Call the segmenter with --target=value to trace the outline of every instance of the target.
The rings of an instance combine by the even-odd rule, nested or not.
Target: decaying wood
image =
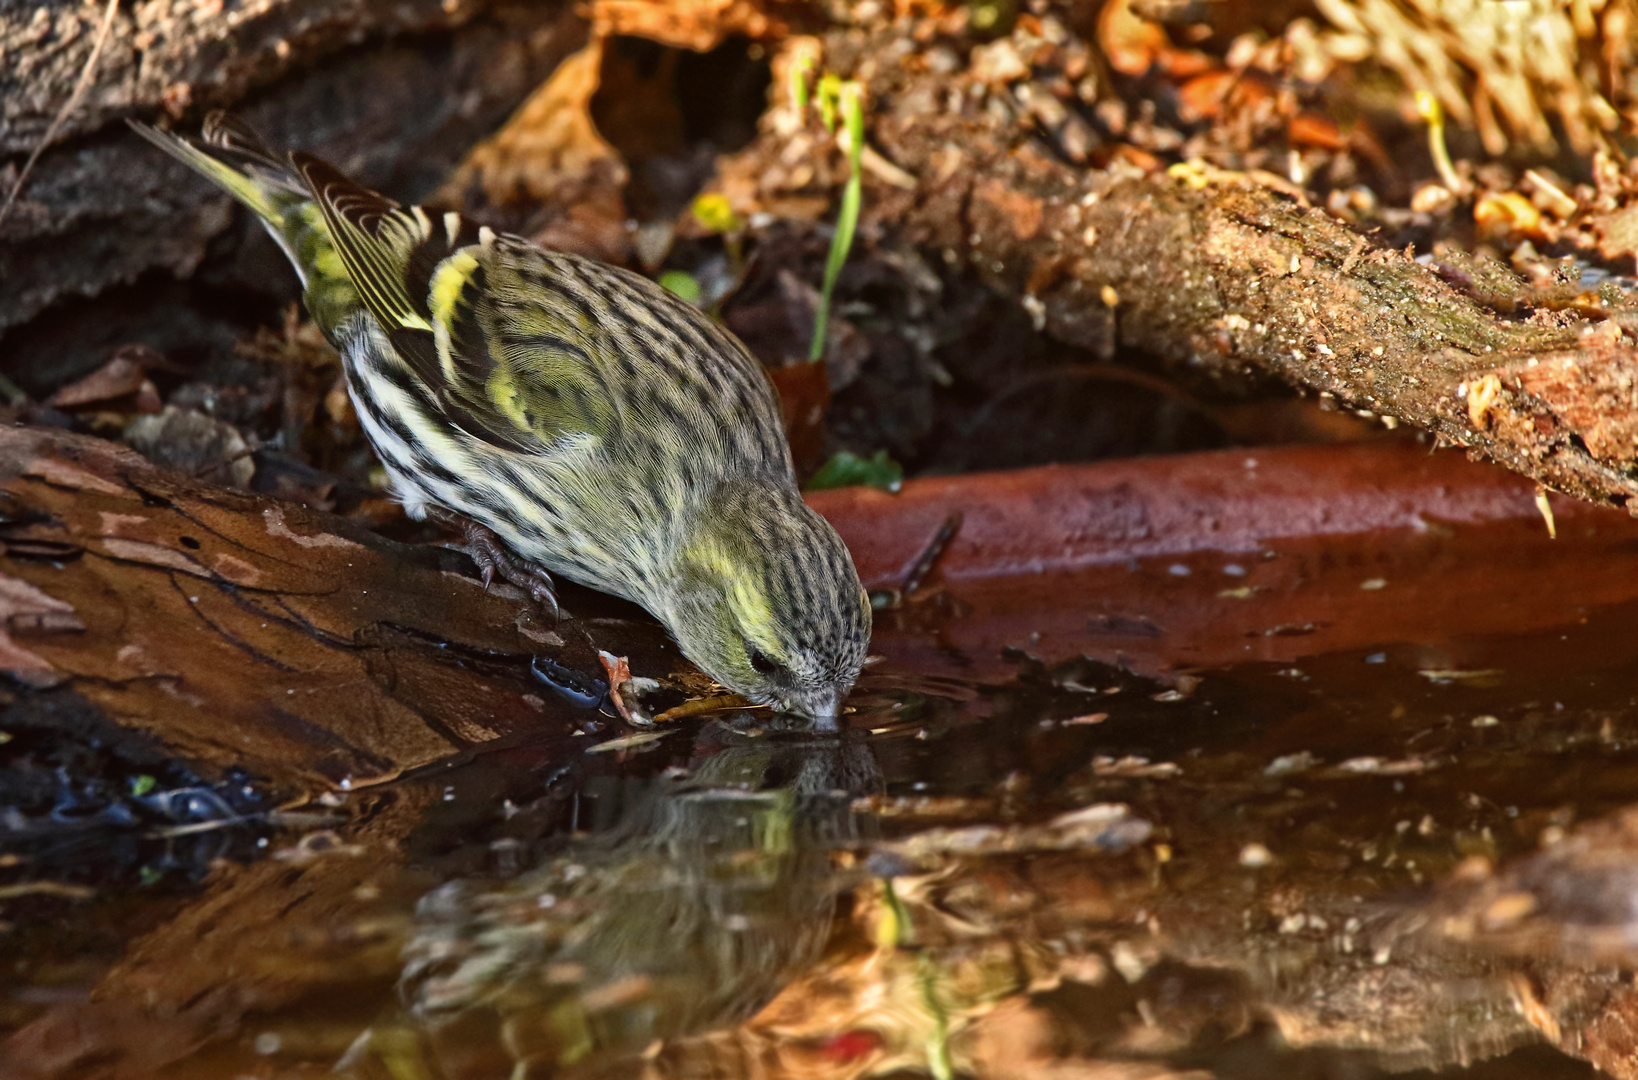
[[[584,716],[529,675],[529,657],[541,653],[587,673],[599,672],[595,648],[659,647],[659,628],[642,622],[552,623],[517,590],[498,585],[486,590],[465,557],[442,548],[389,543],[353,521],[182,479],[113,444],[41,428],[0,428],[0,603],[5,611],[0,664],[24,685],[73,692],[118,725],[154,736],[168,750],[208,771],[238,766],[287,788],[365,785],[509,733],[569,734]]]
[[[1638,350],[1613,319],[1582,320],[1550,313],[1522,321],[1499,315],[1400,251],[1386,250],[1327,214],[1239,174],[1186,165],[1160,175],[1116,162],[1106,170],[1074,165],[1040,137],[1029,101],[1052,95],[1020,60],[998,75],[991,50],[973,50],[967,67],[949,70],[954,51],[931,34],[897,25],[866,35],[856,31],[827,38],[821,68],[860,78],[869,87],[868,138],[894,169],[866,169],[866,219],[889,233],[933,248],[951,265],[967,265],[1022,302],[1048,334],[1109,356],[1117,345],[1139,348],[1199,372],[1226,377],[1267,376],[1333,395],[1349,406],[1420,425],[1560,491],[1623,505],[1638,492]],[[721,184],[742,205],[776,206],[813,186],[815,170],[789,167],[793,126],[788,105],[771,109],[759,142],[722,168]]]

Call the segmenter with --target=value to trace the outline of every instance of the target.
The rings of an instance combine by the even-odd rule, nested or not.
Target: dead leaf
[[[974,188],[974,198],[989,204],[995,208],[1008,223],[1017,239],[1028,240],[1039,231],[1043,219],[1044,207],[1042,200],[1012,189],[1000,181],[991,179],[983,181]]]
[[[1492,234],[1515,231],[1538,240],[1543,237],[1541,213],[1531,201],[1517,192],[1505,191],[1486,195],[1475,205],[1473,213],[1475,223],[1483,233]]]
[[[141,357],[147,350],[121,349],[111,360],[88,375],[60,389],[47,400],[46,405],[67,412],[93,410],[106,412],[156,414],[164,408],[155,386],[147,376]]]
[[[701,698],[692,699],[680,705],[664,711],[653,718],[653,723],[658,724],[714,712],[753,708],[756,704],[741,695],[728,693],[723,693]]]
[[[1144,20],[1133,13],[1127,0],[1116,0],[1103,6],[1099,17],[1097,37],[1110,64],[1116,71],[1129,76],[1144,75],[1170,43],[1163,29],[1155,23]]]
[[[595,182],[595,186],[624,187],[629,173],[617,150],[599,133],[590,115],[590,103],[600,86],[604,47],[603,38],[594,36],[583,49],[564,60],[496,134],[473,148],[441,195],[445,201],[460,201],[463,193],[477,187],[495,204],[551,201],[563,188]]]
[[[823,462],[823,420],[832,398],[825,362],[819,361],[766,369],[778,392],[786,431],[799,472],[815,469]]]
[[[1624,209],[1600,217],[1594,224],[1601,238],[1600,251],[1607,258],[1613,259],[1623,255],[1638,255],[1638,206],[1630,206]]]
[[[1001,89],[1030,75],[1030,66],[1020,55],[1010,38],[1001,38],[992,43],[975,48],[972,52],[969,71],[973,79],[995,89]]]
[[[626,657],[599,650],[599,658],[606,672],[610,699],[623,719],[634,725],[647,726],[657,722],[646,715],[638,699],[640,694],[658,688],[659,684],[653,679],[633,677]]]

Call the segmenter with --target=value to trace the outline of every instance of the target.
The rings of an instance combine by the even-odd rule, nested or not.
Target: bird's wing
[[[611,384],[605,361],[606,334],[578,304],[561,270],[566,261],[522,240],[486,233],[479,244],[459,250],[435,269],[428,283],[429,306],[433,315],[446,394],[470,414],[481,418],[490,441],[552,445],[571,435],[608,436],[618,423],[617,401],[624,388]]]
[[[360,186],[312,155],[294,154],[292,160],[322,212],[337,253],[363,301],[402,360],[449,422],[490,445],[525,454],[549,454],[569,436],[606,436],[615,420],[609,392],[593,359],[597,331],[562,300],[544,266],[534,264],[519,240],[498,241],[493,233],[452,212],[435,216],[419,207],[406,207]]]

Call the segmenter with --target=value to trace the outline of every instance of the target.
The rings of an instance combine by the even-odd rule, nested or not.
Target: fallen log
[[[1587,317],[1549,310],[1523,320],[1489,308],[1478,284],[1466,293],[1402,251],[1390,250],[1302,199],[1293,184],[1273,190],[1254,177],[1190,163],[1155,173],[1116,158],[1105,169],[1076,164],[1043,135],[1036,102],[1052,101],[1060,114],[1079,105],[1058,100],[1074,88],[1059,70],[1070,48],[1089,49],[1067,26],[1058,45],[1015,29],[1007,65],[996,62],[996,48],[949,37],[935,15],[859,26],[788,44],[785,60],[822,51],[817,68],[860,80],[868,90],[867,137],[879,164],[866,170],[865,229],[931,249],[950,267],[968,267],[1025,307],[1049,336],[1109,356],[1118,347],[1147,351],[1187,371],[1227,381],[1266,377],[1335,397],[1344,405],[1415,424],[1568,495],[1625,506],[1638,491],[1637,348],[1627,330],[1634,312],[1617,290]],[[830,190],[842,168],[786,98],[767,112],[758,141],[719,167],[719,186],[745,214]]]
[[[664,662],[644,648],[672,652],[656,625],[613,601],[583,591],[564,601],[601,621],[564,620],[556,625],[509,585],[485,588],[464,556],[446,549],[389,542],[349,519],[193,481],[154,467],[116,444],[39,428],[0,428],[0,598],[6,616],[0,638],[0,668],[33,692],[71,693],[113,724],[146,735],[208,776],[236,766],[285,790],[360,787],[508,734],[572,733],[588,716],[530,675],[530,658],[544,654],[591,676],[600,671],[597,648],[639,653],[638,670],[649,673]]]

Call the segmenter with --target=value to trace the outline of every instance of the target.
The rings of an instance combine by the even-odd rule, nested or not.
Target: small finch
[[[555,608],[553,574],[632,600],[660,618],[687,657],[722,685],[756,702],[831,722],[863,666],[871,625],[870,603],[842,540],[800,497],[775,391],[758,361],[722,326],[642,276],[480,227],[460,215],[404,206],[355,184],[329,165],[303,152],[278,158],[244,125],[218,112],[206,118],[202,147],[142,124],[134,130],[241,201],[259,217],[301,276],[307,310],[344,359],[346,381],[363,428],[412,518],[439,509],[467,520],[468,547],[488,578],[497,570]]]

